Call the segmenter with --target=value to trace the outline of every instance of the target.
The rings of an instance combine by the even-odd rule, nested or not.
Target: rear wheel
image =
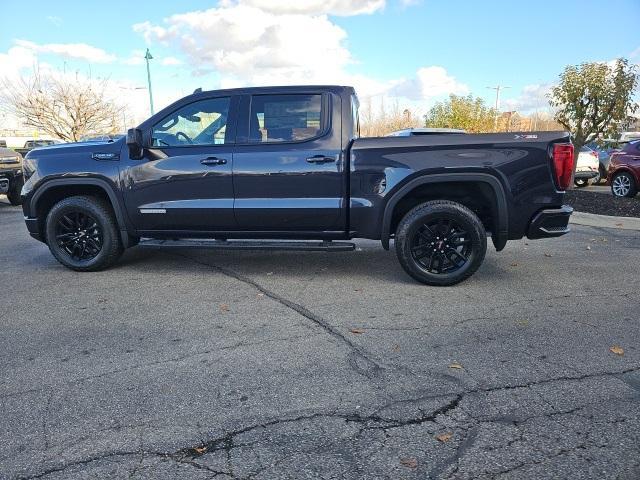
[[[53,206],[46,219],[46,237],[49,248],[56,259],[65,266],[76,271],[97,271],[107,268],[116,262],[123,250],[116,222],[109,205],[104,201],[95,197],[81,196],[74,196],[62,200]]]
[[[460,204],[449,201],[430,201],[416,207],[406,214],[398,226],[395,238],[396,252],[401,265],[409,275],[420,282],[430,285],[439,286],[453,285],[466,279],[475,273],[484,260],[487,247],[486,232],[480,220],[471,210]]]
[[[574,181],[574,185],[578,188],[583,188],[587,186],[588,186],[589,183],[587,179],[575,179]]]
[[[617,174],[612,178],[611,185],[612,195],[619,197],[634,197],[637,193],[637,186],[635,180],[630,173],[626,172],[622,172]]]

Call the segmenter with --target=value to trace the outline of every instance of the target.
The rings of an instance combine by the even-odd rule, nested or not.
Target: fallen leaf
[[[273,272],[267,272],[266,274],[267,276],[271,276],[275,273]]]
[[[201,447],[198,447],[194,448],[194,451],[198,454],[202,454],[206,452],[207,451],[207,447],[205,446]]]
[[[400,462],[403,466],[413,469],[417,468],[418,463],[417,459],[409,457],[405,457],[407,458],[402,458],[401,457]]]
[[[400,350],[400,346],[398,344],[394,344],[392,348],[393,351],[396,352]]]
[[[617,223],[614,225],[621,227],[625,224],[622,223]]]
[[[229,310],[229,305],[225,304],[220,304],[220,306],[219,307],[221,312],[228,312]]]
[[[591,250],[591,248],[592,247],[588,246],[587,245],[586,250]]]
[[[350,329],[350,332],[354,334],[361,334],[365,333],[365,330],[360,328],[354,328]]]
[[[260,297],[264,297],[265,294],[263,293],[258,293],[257,296]]]
[[[457,363],[453,363],[449,365],[449,368],[454,369],[462,369],[464,368],[461,364]]]
[[[453,434],[453,433],[448,432],[436,436],[435,438],[439,441],[443,443],[445,443],[449,441],[452,438]]]
[[[510,266],[515,267],[519,266],[518,265],[518,263],[514,263],[516,262],[512,263],[511,262]]]
[[[624,355],[624,349],[621,347],[616,345],[611,347],[610,348],[609,350],[613,353],[620,356]]]
[[[545,255],[544,253],[545,257],[553,257],[553,254],[551,253],[545,253]]]
[[[363,290],[361,289],[354,289],[354,292],[360,292]]]

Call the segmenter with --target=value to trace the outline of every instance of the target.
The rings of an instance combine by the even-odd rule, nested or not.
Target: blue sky
[[[494,93],[485,87],[498,84],[511,86],[503,95],[503,108],[526,110],[544,107],[544,93],[566,65],[589,61],[606,61],[622,55],[640,63],[640,0],[545,0],[533,2],[496,1],[370,0],[229,0],[212,1],[184,0],[177,2],[111,0],[107,2],[53,1],[34,0],[27,2],[11,1],[3,6],[3,28],[0,34],[0,70],[18,70],[26,76],[35,62],[55,68],[111,78],[127,94],[141,99],[147,93],[130,89],[146,85],[146,72],[140,56],[147,46],[153,52],[152,70],[155,95],[160,106],[200,86],[210,90],[219,86],[309,82],[354,83],[364,96],[395,97],[421,111],[448,93],[473,93],[492,102]]]

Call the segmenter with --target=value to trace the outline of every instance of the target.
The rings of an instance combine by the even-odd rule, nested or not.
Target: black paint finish
[[[537,133],[527,138],[517,134],[441,135],[357,139],[352,110],[353,88],[337,86],[306,86],[226,90],[195,93],[162,110],[139,126],[146,143],[142,160],[131,159],[124,138],[110,143],[64,144],[35,150],[26,155],[25,168],[29,177],[23,190],[24,211],[28,227],[33,236],[39,238],[45,200],[64,186],[101,188],[116,212],[123,235],[152,237],[345,239],[358,237],[382,240],[385,247],[393,233],[392,210],[415,189],[459,189],[466,185],[480,185],[492,198],[494,244],[500,249],[506,240],[520,238],[528,233],[532,221],[541,211],[562,208],[563,192],[556,191],[549,152],[553,142],[569,142],[568,134],[557,132]],[[308,141],[249,144],[249,111],[252,94],[323,94],[322,133]],[[150,128],[172,113],[193,102],[222,96],[232,98],[225,145],[150,146]],[[545,236],[543,232],[534,232],[531,236]]]

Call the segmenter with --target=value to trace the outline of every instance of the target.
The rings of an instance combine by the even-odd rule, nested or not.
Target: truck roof
[[[311,91],[326,91],[340,94],[345,91],[356,91],[353,87],[349,86],[333,85],[282,85],[280,86],[243,87],[238,88],[207,90],[198,89],[192,94],[196,95],[205,94],[209,94],[213,92],[220,93],[226,93],[235,95],[248,94],[290,93],[305,93]]]

